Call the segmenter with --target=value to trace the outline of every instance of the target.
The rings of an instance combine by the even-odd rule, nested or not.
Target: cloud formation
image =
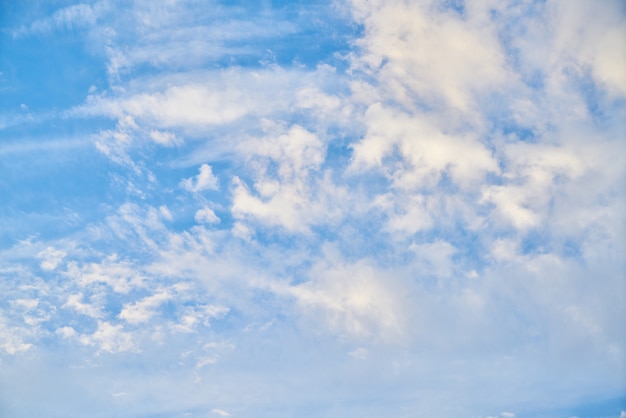
[[[620,1],[482,1],[387,0],[255,5],[189,1],[119,3],[104,1],[32,9],[0,36],[20,72],[0,68],[0,92],[9,111],[34,113],[2,124],[0,138],[12,140],[0,152],[0,190],[7,199],[0,206],[0,387],[0,411],[19,416],[41,415],[47,406],[69,417],[96,410],[107,416],[415,416],[601,416],[622,412],[625,381],[615,373],[626,365],[625,298],[625,182],[626,12]],[[27,87],[40,79],[16,51],[39,46],[42,57],[68,59],[59,70],[51,66],[48,84],[68,85],[68,101],[51,92],[41,103]],[[41,142],[41,153],[15,139],[24,136]],[[52,376],[71,392],[53,388],[45,376]],[[72,60],[61,53],[52,39],[74,52]],[[5,73],[17,87],[5,89]],[[42,386],[25,385],[37,375]],[[73,400],[77,393],[85,395],[85,404]],[[76,140],[75,155],[64,151]]]
[[[186,190],[192,192],[198,192],[206,190],[216,190],[219,188],[218,181],[217,177],[213,174],[211,166],[207,164],[203,164],[199,170],[199,174],[191,178],[185,179],[181,182],[181,186]]]

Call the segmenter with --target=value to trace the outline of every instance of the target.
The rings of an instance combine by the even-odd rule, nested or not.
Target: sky
[[[129,417],[470,418],[626,418],[626,3],[620,0],[261,0],[0,1],[0,417]]]

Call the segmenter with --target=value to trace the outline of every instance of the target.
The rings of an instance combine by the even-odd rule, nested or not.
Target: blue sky
[[[297,1],[1,1],[0,5],[0,417],[466,417],[470,418],[577,417],[626,417],[626,164],[626,9],[622,1],[476,1],[395,0]]]

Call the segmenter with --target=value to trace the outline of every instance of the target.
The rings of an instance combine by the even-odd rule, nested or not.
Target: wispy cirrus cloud
[[[37,19],[29,25],[25,25],[13,30],[12,35],[18,38],[33,35],[47,35],[54,31],[65,30],[83,29],[94,26],[98,18],[107,11],[108,2],[97,2],[93,5],[87,4],[78,4],[65,7],[58,9],[50,16]]]

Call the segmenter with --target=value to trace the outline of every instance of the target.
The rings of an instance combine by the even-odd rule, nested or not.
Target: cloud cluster
[[[362,399],[371,391],[397,390],[398,415],[418,407],[424,416],[484,416],[517,408],[524,413],[622,393],[626,383],[613,372],[625,364],[626,334],[617,319],[625,316],[623,255],[626,251],[624,109],[626,90],[626,14],[617,0],[596,7],[581,1],[509,1],[353,0],[326,7],[324,13],[346,13],[344,24],[352,28],[349,50],[326,55],[312,66],[300,63],[295,52],[292,61],[263,60],[271,41],[302,32],[303,8],[294,23],[287,23],[288,7],[245,20],[241,8],[215,4],[212,12],[194,2],[138,2],[124,6],[102,2],[68,7],[13,32],[16,38],[80,27],[96,39],[108,70],[108,87],[90,91],[82,104],[63,111],[62,121],[109,121],[90,132],[97,151],[109,162],[112,201],[65,238],[33,237],[1,251],[0,276],[20,279],[0,282],[7,300],[0,302],[0,350],[7,359],[35,351],[52,340],[72,350],[87,350],[86,361],[144,354],[200,381],[213,373],[235,388],[271,375],[278,399],[289,399],[288,382],[302,385],[298,406],[309,405],[325,397],[314,385],[330,384],[307,358],[331,368],[355,390],[340,389],[343,399]],[[202,403],[202,413],[233,417],[254,410],[272,417],[261,388],[249,391],[246,407],[211,386],[220,405]],[[355,412],[325,406],[316,411],[322,416],[344,416]],[[110,19],[116,7],[124,7],[126,28]],[[381,385],[361,386],[355,377],[381,377]],[[305,345],[319,341],[325,360]],[[310,383],[302,383],[293,375],[311,373]]]

